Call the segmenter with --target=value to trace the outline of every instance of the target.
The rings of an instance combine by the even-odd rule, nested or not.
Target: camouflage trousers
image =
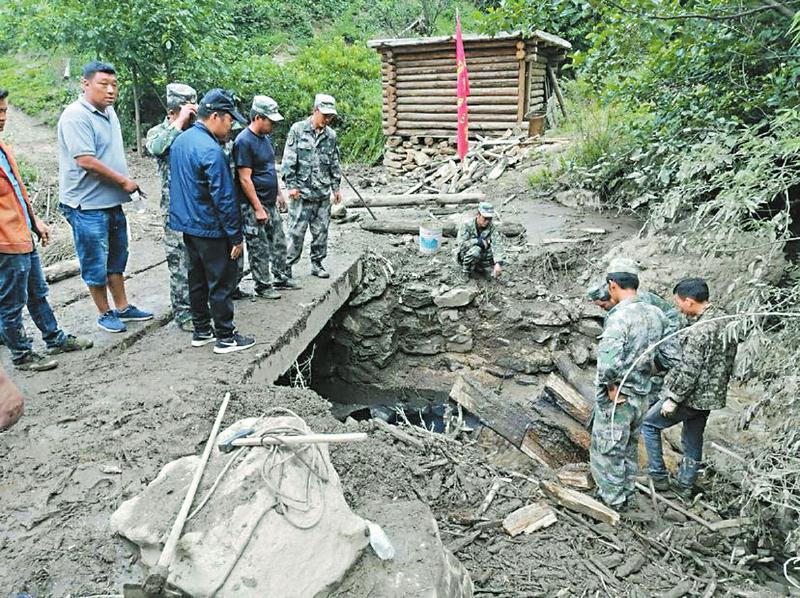
[[[480,273],[491,272],[494,266],[494,262],[491,248],[484,250],[478,245],[468,246],[470,245],[462,245],[457,256],[457,260],[461,267],[463,273],[468,274],[475,272]]]
[[[188,259],[182,233],[176,232],[168,227],[165,218],[163,240],[168,268],[170,275],[170,296],[174,319],[179,323],[191,320],[191,313],[189,305],[188,266]]]
[[[330,220],[331,205],[329,200],[310,201],[303,199],[290,201],[290,222],[288,232],[289,239],[287,257],[287,265],[290,267],[299,262],[307,229],[311,229],[310,259],[313,264],[321,265],[327,254],[328,231]]]
[[[608,505],[614,508],[621,506],[627,499],[635,494],[635,486],[634,477],[638,471],[638,440],[644,416],[648,408],[648,396],[628,396],[625,403],[617,405],[612,418],[612,404],[605,398],[595,404],[590,449],[590,468],[597,487],[600,498]]]
[[[289,278],[286,261],[287,257],[287,248],[286,239],[283,229],[283,222],[277,207],[274,203],[273,205],[263,205],[270,219],[264,224],[259,224],[256,219],[254,210],[248,205],[242,205],[243,230],[247,246],[247,251],[251,274],[255,284],[255,290],[259,291],[272,286],[274,277],[275,282],[283,282]],[[238,271],[240,283],[243,271],[243,264]]]

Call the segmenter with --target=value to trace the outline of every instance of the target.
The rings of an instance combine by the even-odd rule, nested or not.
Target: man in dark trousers
[[[716,319],[726,315],[725,311],[710,302],[708,285],[703,278],[689,278],[678,283],[674,289],[674,300],[681,312],[689,318],[692,325],[682,337],[682,359],[666,376],[659,400],[647,411],[642,428],[648,459],[649,474],[657,491],[671,489],[681,497],[689,499],[701,465],[704,430],[711,410],[725,408],[728,384],[733,372],[737,348],[736,340],[726,336],[726,319]],[[661,431],[682,422],[682,441],[683,457],[676,478],[670,480],[663,460]]]
[[[281,297],[277,289],[288,290],[300,288],[289,275],[286,262],[286,240],[278,207],[286,210],[286,202],[279,188],[275,165],[275,155],[270,136],[274,125],[283,120],[276,102],[268,96],[258,95],[253,98],[250,115],[252,123],[235,139],[233,152],[236,171],[237,189],[241,205],[251,273],[254,281],[256,294],[267,299],[277,299]]]
[[[221,145],[228,136],[234,119],[242,123],[246,122],[236,108],[231,94],[218,88],[209,91],[200,101],[197,112],[198,121],[175,140],[170,151],[170,189],[169,228],[183,233],[188,259],[189,298],[194,328],[192,346],[199,347],[214,342],[214,352],[222,354],[251,348],[256,340],[238,334],[235,329],[233,295],[237,285],[238,271],[236,261],[243,251],[243,234],[241,213],[235,197],[230,165]]]

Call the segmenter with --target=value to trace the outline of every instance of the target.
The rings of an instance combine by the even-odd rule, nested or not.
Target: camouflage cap
[[[171,83],[166,86],[166,97],[168,109],[176,108],[189,103],[197,103],[197,93],[195,89],[188,85],[177,83]]]
[[[334,97],[326,94],[316,94],[315,98],[314,107],[324,114],[338,114],[336,110]]]
[[[478,213],[482,216],[486,218],[492,218],[495,216],[493,204],[489,202],[480,202],[478,209]]]
[[[590,300],[595,301],[606,301],[610,300],[610,295],[607,283],[602,280],[598,280],[587,288],[586,292]]]
[[[270,97],[262,95],[258,95],[253,98],[251,110],[256,114],[266,117],[273,122],[278,122],[284,120],[284,118],[279,112],[277,102]]]
[[[615,258],[610,262],[606,272],[609,273],[626,273],[638,275],[640,270],[640,269],[635,260],[628,258]]]

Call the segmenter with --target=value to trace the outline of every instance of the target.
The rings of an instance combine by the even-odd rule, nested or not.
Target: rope
[[[642,354],[637,357],[626,372],[618,386],[614,397],[612,401],[611,424],[611,432],[612,438],[614,433],[614,417],[617,403],[623,387],[628,377],[639,363],[648,355],[659,346],[672,338],[683,334],[698,326],[708,324],[717,321],[741,318],[742,317],[760,317],[773,316],[800,317],[800,312],[778,312],[767,311],[763,312],[743,312],[735,314],[729,314],[699,321],[684,328],[669,334],[655,343],[651,344]]]
[[[319,444],[288,445],[281,442],[285,436],[306,435],[312,432],[304,420],[294,412],[285,408],[274,408],[259,418],[254,426],[254,437],[274,439],[282,443],[277,445],[260,445],[268,451],[260,472],[263,484],[275,498],[263,507],[247,537],[238,548],[232,563],[219,583],[209,595],[213,597],[225,584],[246,550],[256,530],[267,513],[274,509],[291,525],[298,529],[310,529],[318,524],[325,512],[325,503],[323,485],[329,481],[329,469]],[[294,458],[305,466],[306,478],[299,496],[292,496],[283,489],[286,466]],[[239,464],[243,459],[245,447],[240,447],[229,459],[196,509],[189,515],[189,519],[195,516],[208,502],[223,478],[234,464]],[[309,522],[301,522],[289,516],[294,511],[306,514],[316,510],[318,514]],[[296,420],[280,425],[265,423],[265,417],[288,416]]]
[[[784,576],[791,585],[800,590],[800,583],[797,582],[793,576],[789,575],[788,568],[791,563],[800,563],[800,556],[796,556],[788,559],[784,562],[783,569]]]

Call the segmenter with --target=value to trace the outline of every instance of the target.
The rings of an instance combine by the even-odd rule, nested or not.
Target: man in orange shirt
[[[27,335],[23,325],[22,314],[23,306],[27,306],[32,319],[41,332],[49,354],[87,349],[92,346],[92,340],[66,335],[59,327],[47,300],[48,288],[33,238],[34,232],[44,246],[49,240],[49,229],[33,211],[31,206],[15,160],[8,147],[0,141],[0,320],[4,339],[12,354],[12,361],[17,369],[40,371],[52,369],[58,365],[56,361],[32,351],[32,339]],[[8,91],[0,89],[0,132],[4,131],[8,110]]]

